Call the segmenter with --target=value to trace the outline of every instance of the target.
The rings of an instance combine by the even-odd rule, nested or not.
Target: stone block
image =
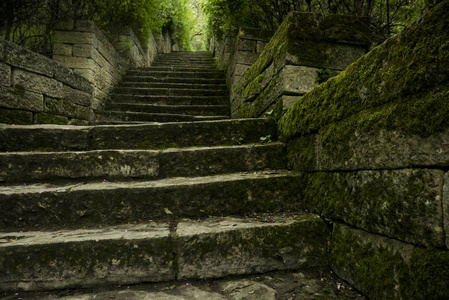
[[[318,133],[296,138],[291,145],[303,145],[300,150],[303,154],[308,153],[307,155],[297,156],[291,156],[290,163],[296,170],[305,171],[359,170],[374,169],[390,169],[407,168],[411,166],[423,166],[445,168],[449,166],[449,130],[425,137],[408,134],[402,131],[373,128],[351,130],[350,124],[354,119],[350,120],[331,124],[320,129]],[[341,129],[345,130],[346,134],[344,139],[340,139],[337,134]],[[329,132],[333,132],[335,139],[328,139]],[[314,141],[309,144],[310,138]],[[360,118],[359,114],[354,118]],[[290,151],[295,151],[292,147]]]
[[[96,26],[94,22],[87,20],[77,20],[74,25],[74,29],[78,31],[85,32],[89,32],[94,33],[96,30]]]
[[[57,43],[55,43],[53,47],[53,55],[72,56],[73,54],[73,45],[69,44]]]
[[[69,123],[67,117],[59,116],[53,114],[43,113],[37,113],[34,122],[36,124],[51,124],[62,125],[66,125]]]
[[[90,121],[84,120],[74,119],[70,119],[68,125],[81,126],[86,126],[90,124]]]
[[[446,173],[444,177],[443,198],[443,204],[444,224],[444,230],[446,234],[446,238],[445,245],[447,246],[445,247],[449,249],[449,173]]]
[[[82,91],[75,89],[72,88],[68,86],[64,86],[63,89],[63,98],[68,99],[75,104],[82,105],[80,106],[90,107],[92,102],[93,97],[91,93],[86,93]]]
[[[79,57],[69,57],[65,56],[55,55],[53,59],[58,62],[62,65],[68,68],[79,69],[89,69],[94,70],[99,67],[98,66],[94,60],[89,58]]]
[[[0,60],[3,61],[4,61],[5,47],[4,42],[3,44],[3,40],[1,40],[0,43]]]
[[[20,109],[28,111],[39,112],[43,111],[43,95],[39,93],[35,93],[25,90],[21,85],[13,87],[0,87],[0,107],[15,109]]]
[[[97,78],[95,70],[89,69],[84,69],[74,68],[73,71],[89,81],[90,83],[94,83],[96,76]],[[93,92],[93,88],[91,88],[91,92]],[[99,68],[99,66],[96,67]]]
[[[249,39],[254,40],[269,41],[273,35],[274,31],[263,29],[257,28],[241,27],[238,34],[239,38]]]
[[[257,41],[248,39],[239,38],[237,42],[237,50],[240,51],[247,51],[254,52],[256,51]]]
[[[302,96],[292,96],[284,95],[278,100],[281,101],[282,101],[282,105],[283,111],[285,111],[289,109],[291,107],[297,102],[301,99]]]
[[[77,105],[66,99],[57,99],[45,96],[44,101],[44,112],[48,113],[49,114],[62,116],[69,117],[75,117],[75,113]]]
[[[5,47],[4,60],[5,63],[15,67],[23,69],[51,77],[53,76],[52,60],[44,56],[23,48],[13,43],[7,41],[3,41],[4,47]]]
[[[433,169],[403,169],[401,170],[371,171],[347,172],[343,173],[320,172],[307,175],[305,190],[304,202],[307,209],[332,219],[341,220],[346,223],[364,230],[387,236],[413,244],[426,246],[441,247],[445,245],[445,236],[443,226],[442,196],[444,171]]]
[[[54,34],[54,38],[56,43],[73,44],[94,44],[94,34],[90,32],[84,32],[62,31],[55,31]]]
[[[88,44],[77,44],[73,45],[73,56],[78,57],[93,58],[93,52],[96,51],[94,47],[92,45]]]
[[[237,51],[236,51],[232,59],[237,63],[248,65],[250,66],[256,62],[259,56],[259,54],[255,52]]]
[[[246,71],[250,66],[243,64],[236,64],[234,69],[233,76],[242,76],[245,70]]]
[[[433,248],[424,248],[405,243],[383,236],[356,229],[343,224],[335,223],[332,236],[330,261],[332,269],[338,276],[347,281],[356,288],[372,299],[445,299],[449,293],[449,288],[447,284],[449,280],[449,274],[447,270],[449,265],[449,251]]]
[[[28,111],[19,110],[11,109],[0,108],[0,123],[10,124],[25,125],[29,125],[33,123],[33,113]]]
[[[267,224],[238,219],[227,218],[209,223],[187,222],[180,222],[177,227],[178,256],[179,279],[196,278],[217,278],[226,276],[231,274],[235,275],[261,273],[273,270],[296,269],[327,265],[326,246],[329,236],[329,232],[324,223],[318,216],[308,215],[295,220],[288,219],[273,223]],[[229,234],[232,229],[233,233]]]
[[[277,81],[277,89],[279,89],[279,95],[289,94],[290,95],[302,95],[308,92],[315,87],[318,83],[318,78],[317,69],[303,66],[297,66],[287,65],[279,72],[279,78]]]
[[[257,53],[261,53],[264,49],[265,47],[268,43],[268,41],[257,41],[256,51]]]
[[[74,70],[62,66],[58,63],[54,63],[54,78],[73,88],[88,94],[92,94],[92,88],[88,79],[78,74]]]
[[[42,75],[33,73],[19,69],[14,69],[12,74],[13,82],[12,82],[14,86],[22,86],[25,90],[47,95],[53,97],[59,98],[63,97],[63,83],[52,78],[47,77]]]
[[[8,65],[1,62],[0,63],[0,86],[10,86],[11,84],[11,67]]]

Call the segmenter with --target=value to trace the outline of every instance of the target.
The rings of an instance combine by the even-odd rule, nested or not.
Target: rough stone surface
[[[446,234],[446,248],[448,248],[449,250],[449,173],[446,173],[444,177],[444,182],[443,193],[444,197],[443,202],[444,225],[444,230]]]
[[[249,173],[238,173],[201,177],[183,177],[162,179],[155,181],[123,182],[110,182],[98,179],[86,184],[74,183],[59,186],[43,183],[1,187],[0,191],[2,206],[0,225],[1,230],[48,228],[71,228],[87,226],[91,227],[100,224],[116,224],[143,220],[170,219],[174,217],[189,217],[196,218],[206,215],[241,215],[246,213],[291,210],[297,210],[301,199],[294,191],[301,178],[297,174],[265,172],[253,172]]]
[[[172,243],[167,225],[147,224],[145,225],[129,225],[113,228],[85,230],[46,232],[13,232],[5,234],[0,234],[0,266],[3,271],[0,277],[0,289],[5,290],[36,290],[94,286],[103,284],[130,284],[143,281],[165,281],[174,279],[173,273]]]
[[[308,175],[305,196],[306,207],[311,211],[317,211],[328,218],[341,220],[353,226],[372,232],[389,236],[409,243],[427,246],[440,247],[444,246],[445,236],[443,228],[442,193],[444,172],[440,170],[424,169],[406,169],[404,170],[376,171],[365,171],[342,173],[315,173]]]
[[[288,148],[290,166],[299,171],[327,171],[350,170],[383,169],[390,169],[416,167],[436,167],[445,168],[449,166],[449,132],[445,130],[439,133],[424,137],[415,134],[411,135],[405,132],[396,130],[388,130],[381,128],[372,128],[367,132],[359,130],[351,134],[344,141],[327,141],[327,128],[315,134],[299,137],[290,141]],[[343,129],[345,124],[341,124]]]
[[[10,86],[11,84],[11,68],[10,66],[5,64],[0,61],[0,85],[6,86]]]
[[[42,94],[27,91],[22,89],[22,86],[6,87],[0,86],[0,106],[5,108],[18,109],[37,112],[43,111],[43,98]],[[0,119],[0,123],[2,123],[6,120]]]
[[[382,236],[355,229],[345,225],[336,223],[332,234],[331,253],[331,266],[338,276],[344,279],[373,299],[445,299],[449,292],[447,284],[449,277],[447,270],[449,265],[449,252],[445,250],[439,250],[435,248],[421,248]]]
[[[213,220],[208,221],[199,226],[194,222],[182,222],[178,224],[177,231],[179,251],[178,255],[179,279],[192,278],[215,278],[233,274],[244,274],[259,273],[274,270],[280,270],[304,268],[327,265],[326,246],[329,236],[328,230],[324,222],[316,215],[300,217],[296,220],[279,220],[274,223],[257,223],[228,218],[217,222]]]

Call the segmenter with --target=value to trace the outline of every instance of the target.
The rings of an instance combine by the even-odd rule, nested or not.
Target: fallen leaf
[[[248,294],[254,294],[255,293],[254,289],[253,291],[248,292]]]

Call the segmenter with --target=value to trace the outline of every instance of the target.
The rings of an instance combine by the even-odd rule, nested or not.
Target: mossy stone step
[[[146,220],[168,220],[181,217],[199,218],[208,215],[220,216],[227,215],[243,215],[255,213],[297,210],[301,207],[301,196],[294,190],[302,185],[302,176],[284,171],[257,171],[250,173],[246,172],[200,177],[179,177],[148,181],[104,182],[103,178],[88,183],[48,184],[44,183],[2,186],[0,190],[0,231],[23,230],[42,230],[68,228],[94,227]]]
[[[197,78],[175,77],[169,77],[171,76],[165,77],[143,76],[124,76],[122,82],[127,82],[150,83],[154,82],[161,83],[178,83],[201,84],[217,84],[219,85],[224,84],[224,78],[218,78],[214,79],[208,78]]]
[[[120,87],[124,87],[127,88],[131,87],[136,88],[167,88],[190,89],[206,89],[219,90],[228,91],[227,85],[223,83],[221,84],[211,83],[213,84],[207,83],[199,83],[189,82],[185,83],[169,82],[148,82],[144,81],[140,82],[129,82],[125,81],[120,83]]]
[[[211,278],[297,268],[306,268],[326,265],[328,260],[326,250],[330,232],[323,221],[316,215],[304,215],[288,217],[275,217],[271,223],[239,218],[212,218],[201,221],[183,220],[177,222],[157,224],[152,222],[137,224],[130,224],[104,228],[40,232],[13,232],[0,234],[0,289],[4,291],[61,289],[80,287],[85,288],[96,286],[130,284],[149,281],[156,282],[193,278]]]
[[[106,124],[112,121],[128,121],[132,122],[136,121],[141,122],[191,122],[195,121],[216,120],[228,119],[231,117],[228,115],[193,115],[170,113],[166,113],[160,112],[156,113],[133,111],[118,111],[109,110],[105,111],[97,112],[95,120],[93,122],[97,125]]]
[[[171,96],[149,95],[140,95],[118,94],[112,94],[111,97],[112,103],[127,103],[146,104],[169,105],[221,105],[226,104],[229,99],[229,96]]]
[[[160,123],[136,125],[75,126],[63,125],[0,125],[0,151],[54,151],[110,149],[161,149],[171,147],[210,146],[230,145],[254,143],[260,142],[260,137],[269,136],[273,139],[276,135],[276,127],[273,120],[263,119],[233,119],[229,120],[190,122]]]
[[[282,169],[286,167],[286,163],[282,154],[285,149],[284,143],[272,143],[263,145],[243,145],[216,147],[206,147],[176,148],[160,150],[104,150],[65,152],[22,152],[0,153],[0,182],[27,184],[34,182],[46,182],[70,179],[75,180],[98,179],[116,180],[123,179],[127,180],[140,179],[153,180],[172,177],[204,176],[240,172],[249,172],[267,169]]]
[[[224,105],[165,105],[143,104],[121,103],[111,103],[107,105],[107,109],[113,111],[130,111],[139,112],[156,113],[160,113],[179,114],[186,115],[219,116],[229,116],[230,114],[228,106]]]
[[[144,95],[149,95],[172,96],[225,96],[228,94],[228,90],[218,89],[199,89],[167,88],[150,88],[128,87],[117,87],[114,92],[118,94]]]
[[[145,76],[154,77],[167,78],[165,77],[171,78],[175,77],[176,78],[189,78],[212,79],[220,79],[224,80],[225,78],[224,73],[219,71],[210,70],[192,71],[153,71],[149,70],[147,71],[132,71],[128,72],[127,76]]]

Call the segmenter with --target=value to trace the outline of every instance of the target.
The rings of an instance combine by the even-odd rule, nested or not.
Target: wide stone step
[[[257,171],[200,177],[179,177],[148,181],[136,181],[116,182],[101,180],[95,180],[88,183],[52,184],[39,183],[23,185],[10,185],[0,187],[0,231],[21,230],[49,230],[47,229],[94,227],[123,223],[153,220],[159,221],[182,217],[198,218],[208,215],[218,216],[227,215],[243,215],[255,213],[297,210],[301,207],[301,198],[297,190],[301,185],[303,176],[280,171]]]
[[[225,81],[224,78],[213,79],[207,78],[187,78],[183,77],[179,78],[175,77],[164,77],[144,76],[124,76],[123,81],[124,82],[150,83],[152,82],[169,83],[179,83],[202,84],[220,84],[218,85],[224,84]]]
[[[240,119],[194,122],[162,123],[133,125],[76,126],[62,125],[0,125],[0,151],[56,151],[110,149],[160,149],[172,147],[205,146],[213,146],[258,143],[261,137],[269,136],[273,139],[276,133],[276,126],[273,120],[259,118],[261,119]]]
[[[125,112],[129,111],[134,112],[160,113],[179,114],[185,115],[220,116],[229,116],[229,106],[225,105],[162,105],[144,104],[122,103],[111,103],[107,105],[107,110],[116,111],[121,111]]]
[[[40,232],[11,232],[0,235],[0,290],[7,291],[30,290],[45,290],[112,285],[122,285],[145,282],[154,282],[206,278],[217,278],[233,275],[251,274],[277,270],[302,269],[326,265],[328,261],[326,250],[330,232],[323,221],[317,215],[304,215],[287,217],[273,217],[273,222],[265,222],[261,220],[232,218],[212,218],[201,221],[185,220],[174,223],[152,223],[130,224],[104,228]]]
[[[135,69],[132,70],[143,71],[175,71],[179,72],[184,71],[203,71],[208,72],[213,71],[217,71],[214,65],[209,63],[210,64],[194,64],[178,63],[174,63],[168,62],[166,63],[154,63],[151,67],[147,68],[143,68]]]
[[[169,78],[191,78],[212,79],[220,79],[224,80],[225,78],[224,73],[220,71],[213,70],[207,71],[204,70],[198,71],[155,71],[147,70],[149,71],[132,71],[128,72],[127,76],[144,76],[164,78],[168,77]]]
[[[101,111],[96,113],[93,123],[97,125],[105,124],[109,124],[111,121],[116,122],[114,121],[147,122],[191,122],[195,121],[216,120],[228,119],[231,117],[228,115],[205,115],[207,116],[197,115],[178,114],[172,113],[154,113],[144,112],[122,111],[112,111],[109,110],[105,111]]]
[[[219,89],[193,89],[171,88],[148,88],[126,87],[119,87],[115,89],[114,93],[120,94],[141,95],[148,95],[171,96],[225,96],[229,93],[227,90]]]
[[[202,90],[207,89],[217,90],[228,91],[227,85],[222,83],[222,84],[195,83],[188,83],[179,82],[181,83],[173,82],[144,82],[146,81],[138,82],[127,82],[125,81],[120,83],[120,87],[128,88],[132,87],[133,88],[166,88],[189,89],[198,89]]]
[[[111,97],[111,103],[127,103],[142,104],[165,105],[225,105],[229,103],[229,96],[171,96],[149,95],[140,95],[118,94],[112,94]]]
[[[287,166],[282,154],[286,148],[281,142],[262,145],[243,145],[216,147],[176,148],[161,150],[103,150],[64,152],[20,152],[0,153],[0,182],[27,184],[33,182],[56,181],[68,179],[102,179],[111,180],[140,178],[153,180],[171,177],[205,176],[229,173],[258,171],[265,169],[282,169]]]

